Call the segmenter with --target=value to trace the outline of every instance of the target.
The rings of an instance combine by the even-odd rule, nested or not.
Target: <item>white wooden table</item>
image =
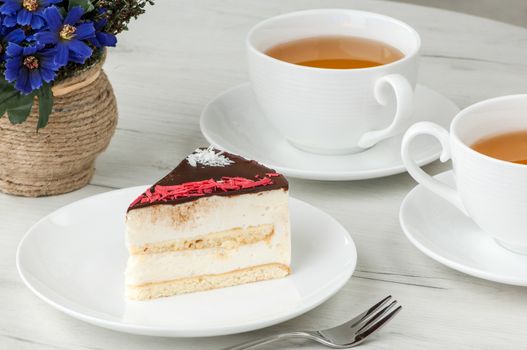
[[[459,106],[464,107],[479,100],[499,95],[527,92],[527,30],[493,21],[456,13],[396,3],[366,0],[236,0],[222,1],[210,0],[160,1],[132,26],[130,31],[120,37],[119,47],[110,51],[106,69],[113,83],[119,103],[120,119],[117,132],[108,150],[98,161],[96,174],[90,186],[66,195],[48,198],[29,199],[0,195],[0,349],[79,349],[102,350],[213,349],[283,330],[310,329],[336,324],[389,293],[397,297],[406,308],[363,349],[527,349],[527,289],[493,283],[461,274],[437,263],[416,250],[402,234],[398,220],[399,205],[403,197],[416,183],[406,174],[368,181],[344,182],[319,182],[290,179],[292,195],[328,211],[348,228],[357,245],[359,256],[357,270],[347,285],[333,298],[313,311],[283,324],[251,333],[222,337],[199,339],[152,338],[118,333],[86,324],[56,311],[33,295],[21,282],[14,267],[16,246],[26,230],[38,219],[56,209],[75,200],[112,189],[147,183],[161,177],[192,149],[206,143],[199,130],[198,120],[201,109],[208,101],[226,89],[247,80],[243,38],[252,25],[264,18],[293,10],[328,7],[370,10],[400,18],[416,28],[423,38],[422,62],[419,81],[454,99]],[[270,347],[275,349],[320,348],[310,343],[286,343]],[[447,169],[446,165],[436,163],[426,168],[431,174]]]

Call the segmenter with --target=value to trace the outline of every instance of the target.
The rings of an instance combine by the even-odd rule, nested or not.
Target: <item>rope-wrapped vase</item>
[[[15,195],[33,197],[53,195],[69,192],[85,186],[90,180],[94,172],[94,163],[97,156],[106,149],[115,130],[117,122],[117,108],[115,96],[111,85],[102,69],[103,59],[85,72],[62,81],[53,87],[54,102],[48,125],[37,132],[38,111],[38,101],[34,102],[32,112],[25,123],[12,125],[6,116],[0,119],[0,191]]]

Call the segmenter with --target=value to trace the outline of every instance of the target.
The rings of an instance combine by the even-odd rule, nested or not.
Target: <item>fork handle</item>
[[[306,339],[317,340],[317,338],[314,334],[310,332],[296,331],[297,332],[292,332],[273,335],[271,336],[249,341],[236,345],[222,349],[223,350],[242,350],[249,349],[263,345],[287,339],[298,338],[302,338]]]

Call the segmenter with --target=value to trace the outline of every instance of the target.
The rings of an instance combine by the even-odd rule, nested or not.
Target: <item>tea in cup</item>
[[[258,102],[268,120],[292,144],[305,151],[323,154],[348,154],[362,151],[383,140],[402,133],[412,122],[413,94],[417,72],[417,60],[420,47],[420,38],[416,31],[408,25],[391,17],[369,12],[339,9],[301,11],[270,18],[256,25],[247,35],[247,46],[250,80]]]
[[[473,220],[484,231],[493,237],[498,243],[512,251],[527,254],[527,166],[524,162],[527,158],[527,94],[500,97],[480,102],[461,111],[451,123],[450,132],[431,122],[420,122],[410,127],[403,137],[402,148],[402,159],[410,175],[426,188],[450,202]],[[409,151],[410,144],[415,137],[422,134],[431,135],[437,138],[443,147],[441,158],[443,162],[451,158],[456,187],[451,187],[426,174],[411,158]]]

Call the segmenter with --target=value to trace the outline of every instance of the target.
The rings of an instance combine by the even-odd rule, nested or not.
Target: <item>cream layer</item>
[[[243,228],[262,225],[288,222],[288,192],[281,189],[250,194],[227,196],[218,196],[204,197],[191,202],[175,205],[160,204],[132,210],[128,212],[126,220],[127,245],[133,251],[146,245],[152,243],[192,238],[236,228]]]
[[[218,248],[187,250],[150,254],[130,255],[125,274],[127,285],[141,285],[149,283],[161,282],[204,275],[213,275],[226,273],[230,271],[239,270],[255,266],[275,263],[289,266],[291,256],[289,222],[286,217],[274,223],[274,233],[270,239],[250,244],[246,244],[233,248]]]

